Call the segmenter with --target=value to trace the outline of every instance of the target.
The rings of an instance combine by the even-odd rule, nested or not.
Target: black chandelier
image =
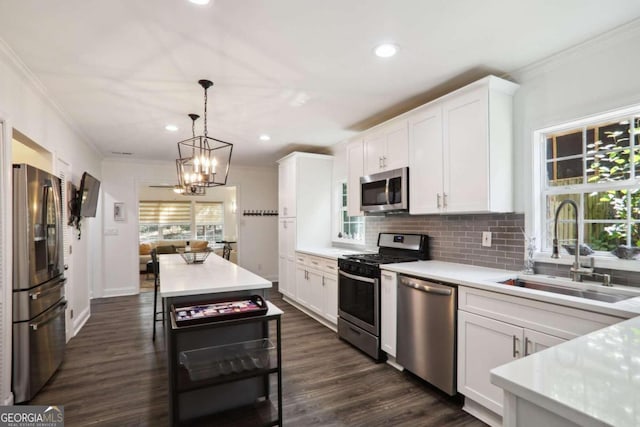
[[[208,80],[199,80],[198,83],[204,88],[204,134],[200,136],[195,136],[195,120],[200,117],[194,114],[190,114],[192,121],[192,138],[178,142],[179,157],[176,161],[179,186],[184,189],[188,194],[193,187],[205,189],[203,188],[226,185],[230,164],[233,146],[232,144],[208,136],[207,127],[207,89],[214,84]]]

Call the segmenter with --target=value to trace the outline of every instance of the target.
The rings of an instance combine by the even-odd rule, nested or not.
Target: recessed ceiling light
[[[262,141],[269,141],[271,139],[269,135],[265,134],[263,134],[259,136],[259,139]]]
[[[375,53],[378,57],[387,58],[394,56],[397,52],[398,50],[398,46],[394,44],[388,43],[384,43],[377,46],[374,51]]]
[[[199,5],[205,5],[209,3],[211,1],[209,0],[189,0],[191,3]]]
[[[179,129],[176,125],[170,124],[169,124],[165,126],[166,131],[175,132]]]

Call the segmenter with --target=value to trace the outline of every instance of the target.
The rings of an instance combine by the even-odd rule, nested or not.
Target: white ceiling
[[[111,152],[132,152],[137,159],[172,160],[177,156],[177,141],[192,136],[188,113],[203,113],[203,90],[196,82],[204,77],[215,82],[209,92],[209,135],[235,144],[233,163],[248,165],[269,165],[293,148],[304,147],[318,150],[489,73],[504,75],[640,17],[639,0],[565,0],[559,1],[477,0],[214,0],[208,6],[196,6],[185,0],[6,0],[0,1],[0,36],[43,85],[49,95],[69,117],[76,128],[107,157],[121,157]],[[379,59],[371,51],[381,41],[392,41],[400,46],[399,54],[391,59]],[[170,123],[180,126],[179,132],[171,133],[163,128]],[[271,135],[271,142],[258,141],[261,132]],[[202,133],[202,118],[195,132]]]

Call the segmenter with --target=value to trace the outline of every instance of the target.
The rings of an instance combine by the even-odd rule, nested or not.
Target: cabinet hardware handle
[[[322,285],[324,288],[325,284],[325,279],[323,275],[322,280]]]
[[[517,348],[517,343],[518,339],[514,334],[513,337],[513,358],[517,358],[519,356],[519,352]]]
[[[440,198],[441,198],[440,193],[437,193],[437,208],[440,208],[441,207]]]
[[[391,280],[392,278],[393,277],[389,274],[382,274],[382,277],[386,279]]]
[[[383,161],[382,157],[379,157],[379,167],[380,169],[383,168],[383,164],[382,161]]]
[[[383,155],[382,160],[383,167],[386,167],[387,166],[386,161],[386,156],[384,156]]]
[[[527,338],[529,337],[525,337],[524,344],[524,356],[526,356],[530,354],[528,350],[529,346],[529,342],[532,342]]]
[[[443,208],[447,208],[447,197],[448,197],[446,193],[443,193]]]

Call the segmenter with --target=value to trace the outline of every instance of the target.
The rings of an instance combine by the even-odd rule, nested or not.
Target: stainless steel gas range
[[[378,253],[359,254],[342,257],[338,259],[339,272],[338,295],[338,336],[358,348],[378,361],[384,360],[385,356],[380,347],[380,290],[381,264],[408,262],[429,259],[429,236],[420,234],[386,233],[380,233],[378,237]]]

